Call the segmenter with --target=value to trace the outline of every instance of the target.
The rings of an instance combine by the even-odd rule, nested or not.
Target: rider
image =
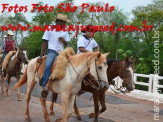
[[[85,28],[82,32],[86,34],[79,38],[79,40],[77,42],[77,51],[78,49],[77,53],[79,53],[92,52],[94,48],[96,52],[98,51],[99,53],[100,48],[96,42],[92,37],[93,32],[93,28],[92,25],[88,25],[87,24],[86,29]]]
[[[3,50],[3,54],[0,64],[1,64],[0,69],[2,68],[2,63],[6,55],[11,51],[15,51],[17,48],[17,44],[16,40],[13,40],[14,33],[12,32],[14,31],[8,31],[7,36],[4,40],[1,46],[2,50]],[[2,70],[4,70],[3,68]]]
[[[41,63],[42,57],[43,56],[47,46],[48,44],[48,48],[46,62],[44,71],[42,81],[41,79],[40,84],[42,87],[42,94],[47,95],[48,93],[48,89],[45,88],[46,85],[51,72],[51,69],[54,61],[60,51],[64,50],[64,46],[67,46],[69,40],[69,36],[67,31],[64,32],[63,30],[56,30],[54,27],[53,31],[45,31],[45,32],[42,38],[43,42],[42,43],[41,53],[39,58],[37,60],[38,63]],[[66,23],[67,22],[71,23],[70,22],[70,21],[67,16],[68,15],[62,14],[58,14],[56,18],[55,17],[56,22],[56,26],[61,26],[62,29]]]

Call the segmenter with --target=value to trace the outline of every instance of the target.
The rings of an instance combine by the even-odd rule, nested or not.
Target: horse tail
[[[10,89],[13,90],[14,90],[19,88],[27,82],[27,71],[28,65],[22,77],[21,78],[15,86]]]

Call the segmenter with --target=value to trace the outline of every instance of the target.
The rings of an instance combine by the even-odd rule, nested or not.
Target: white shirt
[[[65,31],[56,31],[56,29],[53,29],[53,31],[45,31],[44,35],[43,35],[42,39],[48,40],[48,49],[51,49],[57,51],[58,53],[63,50],[64,50],[64,46],[62,42],[60,42],[58,38],[61,37],[63,37],[65,41],[69,42],[67,41],[69,41],[69,36],[67,31],[63,32]]]
[[[90,40],[86,39],[83,35],[82,38],[81,36],[77,42],[77,52],[78,54],[83,52],[80,52],[79,48],[82,47],[91,52],[92,52],[92,49],[97,47],[98,45],[94,39],[92,38],[88,39]],[[89,43],[89,41],[90,41],[90,42]]]

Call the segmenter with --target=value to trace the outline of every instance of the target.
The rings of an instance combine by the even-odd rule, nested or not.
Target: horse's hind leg
[[[27,88],[26,101],[26,106],[25,111],[26,119],[29,120],[30,120],[29,109],[29,102],[31,97],[31,93],[36,83],[37,82],[32,81],[32,83],[30,84],[28,84]]]
[[[54,109],[54,101],[56,104],[56,102],[58,95],[57,93],[53,92],[52,95],[51,99],[52,101],[51,100],[50,111],[50,115],[56,114],[54,112],[54,111],[53,107]]]
[[[1,77],[1,91],[3,95],[4,91],[3,84],[4,82],[4,78],[6,77],[2,76]]]
[[[75,113],[77,116],[78,120],[81,120],[81,116],[78,109],[76,102],[76,96],[75,98],[74,105],[74,109]]]
[[[8,75],[7,78],[7,84],[8,82],[6,90],[6,96],[8,97],[9,96],[8,93],[8,88],[9,90],[11,76]]]

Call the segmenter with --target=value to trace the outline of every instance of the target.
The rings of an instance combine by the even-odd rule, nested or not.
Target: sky
[[[148,4],[152,3],[152,0],[75,0],[75,5],[79,5],[79,6],[83,4],[81,3],[85,3],[89,2],[91,3],[100,2],[109,3],[109,5],[113,6],[117,6],[124,12],[128,15],[128,16],[130,20],[133,16],[131,12],[132,12],[132,8],[133,9],[137,6],[144,6]],[[10,7],[11,6],[14,6],[12,5],[18,4],[18,6],[26,6],[27,4],[28,8],[28,11],[23,14],[26,16],[27,20],[31,20],[34,15],[32,12],[31,14],[29,10],[31,10],[32,6],[31,4],[36,3],[38,3],[40,1],[44,3],[44,4],[48,4],[48,6],[54,6],[59,2],[64,0],[0,0],[0,11],[3,11],[2,10],[2,4],[8,3]],[[13,15],[13,12],[10,12],[11,15]],[[0,12],[0,13],[1,15],[2,13]]]

